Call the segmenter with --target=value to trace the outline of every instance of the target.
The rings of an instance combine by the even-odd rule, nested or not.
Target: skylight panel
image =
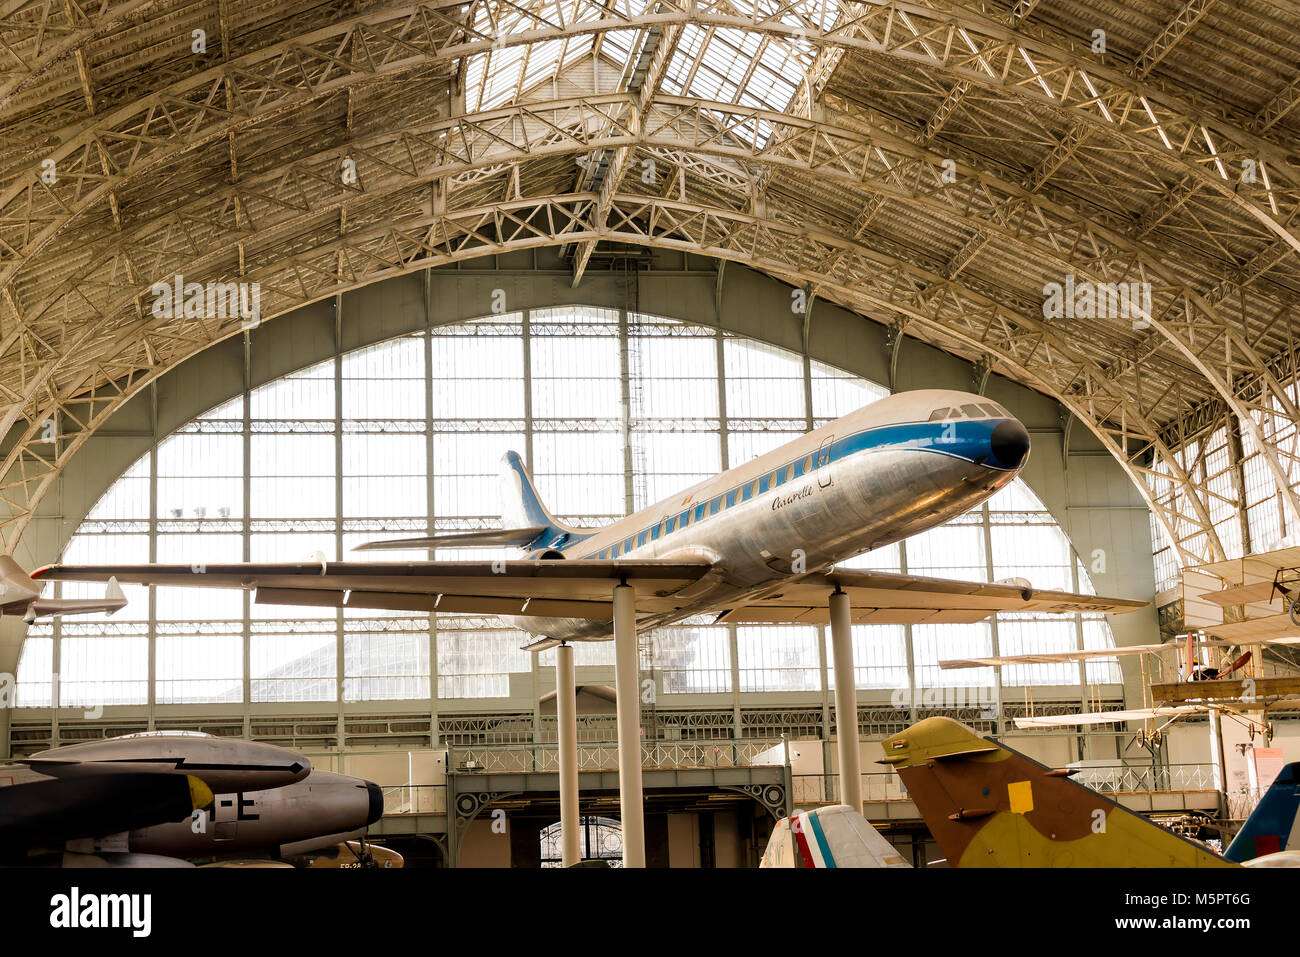
[[[616,63],[626,63],[630,61],[632,56],[631,52],[633,43],[639,34],[638,30],[619,30],[606,32],[597,40],[600,44],[599,51],[601,55]]]
[[[490,50],[467,57],[466,66],[466,108],[470,111],[487,110],[513,101],[524,92],[547,80],[592,49],[593,39],[589,34],[525,44],[493,46]],[[504,4],[496,7],[479,5],[473,25],[475,30],[488,36],[506,38],[539,27],[539,21],[521,8]],[[539,11],[538,15],[555,26],[596,19],[599,14],[589,6],[574,0],[558,0]]]
[[[704,42],[705,31],[699,27],[688,23],[683,29],[672,59],[666,68],[662,88],[673,95],[684,95],[691,78],[691,69]]]

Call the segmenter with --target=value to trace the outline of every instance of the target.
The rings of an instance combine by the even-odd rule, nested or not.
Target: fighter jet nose
[[[1000,422],[994,429],[990,438],[990,448],[994,464],[1001,468],[1011,470],[1020,468],[1027,459],[1030,449],[1030,440],[1027,430],[1017,419],[1007,419]]]
[[[384,814],[384,799],[382,789],[374,783],[367,782],[367,788],[369,799],[369,807],[367,817],[367,826],[376,823]]]

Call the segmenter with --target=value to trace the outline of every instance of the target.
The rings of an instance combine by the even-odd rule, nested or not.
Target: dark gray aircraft
[[[203,781],[193,776],[149,769],[126,771],[103,765],[45,760],[0,768],[0,863],[21,863],[40,850],[57,849],[75,841],[171,821],[185,821],[197,809],[212,803],[213,794]]]
[[[366,829],[383,815],[383,797],[380,787],[363,779],[315,769],[303,781],[269,790],[217,793],[211,805],[194,811],[188,820],[151,826],[131,832],[126,842],[131,852],[171,856],[191,859],[245,856],[258,851],[274,858],[302,855],[365,837]]]
[[[75,867],[133,867],[186,866],[188,858],[218,858],[257,852],[273,857],[297,855],[364,838],[367,827],[383,814],[383,798],[378,786],[357,778],[314,770],[305,756],[271,745],[197,733],[151,732],[55,748],[0,768],[0,863]]]

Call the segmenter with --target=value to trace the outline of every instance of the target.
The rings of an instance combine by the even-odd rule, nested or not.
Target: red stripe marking
[[[796,817],[791,819],[791,829],[795,836],[802,862],[803,868],[815,868],[814,860],[805,835],[802,820]]]

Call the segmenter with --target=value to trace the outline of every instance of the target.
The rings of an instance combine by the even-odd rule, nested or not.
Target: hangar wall
[[[553,250],[541,250],[473,262],[394,279],[301,309],[208,349],[142,392],[86,443],[43,504],[17,551],[19,562],[33,566],[56,560],[71,533],[113,480],[160,439],[201,412],[238,393],[335,354],[420,329],[515,309],[575,304],[629,308],[715,326],[736,334],[800,352],[807,333],[807,355],[879,383],[893,382],[894,388],[979,388],[981,374],[971,364],[904,336],[892,347],[889,329],[815,298],[803,316],[795,310],[795,289],[742,267],[678,254],[658,253],[638,271],[590,271],[575,290],[569,270]],[[999,377],[988,376],[986,393],[1018,414],[1032,432],[1035,451],[1022,475],[1073,541],[1099,592],[1147,599],[1154,590],[1148,516],[1140,498],[1119,467],[1084,428],[1067,429],[1056,402]],[[1117,645],[1150,641],[1156,628],[1153,609],[1112,620]],[[0,671],[14,671],[23,628],[6,621],[0,634]],[[1132,668],[1124,669],[1128,698],[1134,701]]]

